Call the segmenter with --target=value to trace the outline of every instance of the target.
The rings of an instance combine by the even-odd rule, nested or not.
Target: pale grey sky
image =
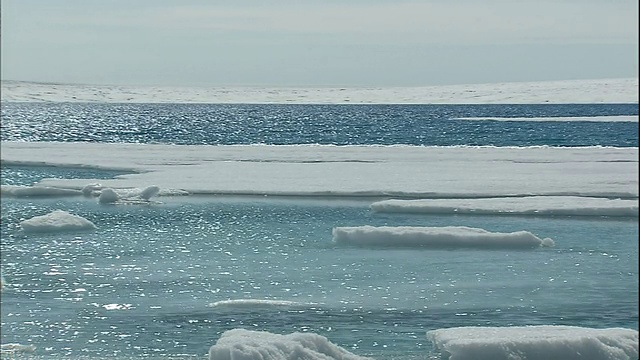
[[[1,79],[51,82],[134,85],[185,85],[344,86],[410,86],[638,77],[638,1],[634,0],[422,0],[355,0],[349,1],[327,0],[240,1],[226,0],[1,0]]]

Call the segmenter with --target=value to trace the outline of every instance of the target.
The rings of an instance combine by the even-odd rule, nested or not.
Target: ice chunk
[[[139,195],[142,199],[147,200],[148,200],[152,197],[157,195],[161,189],[157,186],[153,185],[147,187],[141,191]]]
[[[520,231],[507,233],[491,232],[483,229],[458,226],[440,227],[411,227],[407,226],[393,227],[385,226],[381,227],[367,226],[357,227],[337,227],[333,229],[333,238],[336,243],[364,246],[409,247],[448,247],[483,248],[495,249],[500,248],[534,248],[542,246],[554,246],[553,240],[548,238],[541,239],[527,231]]]
[[[117,202],[120,198],[120,197],[113,189],[109,188],[105,188],[103,189],[102,189],[98,198],[99,203],[104,204],[111,204]]]
[[[24,232],[31,233],[58,232],[62,232],[86,230],[93,230],[97,228],[92,222],[80,216],[74,215],[62,210],[56,210],[48,214],[34,217],[30,219],[22,221],[20,224]]]
[[[313,333],[294,333],[282,335],[267,332],[239,329],[233,329],[223,333],[219,340],[209,349],[209,360],[294,360],[298,359],[311,360],[365,360],[370,358],[358,356],[330,342],[326,337]]]
[[[92,183],[94,184],[88,184],[83,187],[81,191],[84,195],[88,197],[98,193],[103,187],[102,185],[97,183]]]
[[[544,360],[549,359],[578,360],[623,360],[638,359],[638,330],[619,328],[600,329],[566,326],[543,325],[541,326],[507,327],[464,327],[440,329],[427,332],[427,338],[432,342],[443,360]]]

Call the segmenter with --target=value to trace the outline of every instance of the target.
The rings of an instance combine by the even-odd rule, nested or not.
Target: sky
[[[625,78],[638,77],[638,2],[634,0],[528,0],[518,1],[370,0],[242,1],[220,0],[1,0],[1,79],[7,80],[116,85],[239,86],[343,86],[358,87],[387,86],[421,86],[559,80]]]

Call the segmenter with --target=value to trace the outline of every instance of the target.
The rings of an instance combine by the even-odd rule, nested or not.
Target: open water
[[[1,299],[1,342],[35,346],[35,352],[15,356],[46,359],[205,358],[208,350],[224,331],[238,327],[284,334],[296,331],[315,332],[355,353],[380,359],[427,359],[432,349],[424,334],[429,330],[457,326],[561,325],[638,328],[638,218],[435,215],[384,214],[371,212],[367,200],[213,196],[162,198],[162,204],[150,206],[101,206],[89,198],[2,198],[1,265],[4,286]],[[637,115],[637,104],[553,105],[230,105],[2,103],[2,140],[124,142],[194,144],[368,144],[533,146],[638,146],[638,123],[606,122],[513,122],[454,120],[458,117],[540,117]],[[331,228],[360,225],[471,226],[502,232],[525,230],[555,240],[556,247],[531,250],[449,250],[351,247],[332,243]],[[19,229],[19,221],[60,208],[93,221],[99,229],[88,233],[25,235]],[[77,178],[109,178],[121,172],[43,167],[9,167],[2,165],[2,184],[29,184],[46,177]],[[228,300],[273,300],[266,302],[224,302]]]

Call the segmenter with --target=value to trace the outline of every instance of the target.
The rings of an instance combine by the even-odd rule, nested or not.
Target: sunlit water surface
[[[84,198],[26,199],[2,199],[2,268],[5,284],[2,294],[2,343],[17,343],[36,346],[33,356],[44,358],[114,358],[203,357],[223,332],[237,327],[281,333],[306,331],[318,333],[355,353],[380,359],[423,358],[432,350],[424,332],[436,328],[477,325],[498,326],[540,324],[638,328],[638,219],[409,215],[372,213],[367,200],[254,197],[190,197],[157,198],[161,203],[148,206],[106,206]],[[407,248],[362,248],[333,244],[332,227],[359,225],[468,226],[503,232],[523,230],[555,239],[556,247],[522,251],[504,250],[442,250]],[[18,222],[60,208],[95,222],[98,231],[66,234],[28,235],[22,233]],[[220,300],[273,299],[293,302],[279,305],[211,305]]]
[[[191,196],[155,199],[161,202],[150,206],[104,206],[84,197],[19,199],[1,198],[2,342],[36,346],[34,352],[24,357],[46,359],[203,358],[224,331],[238,327],[282,334],[298,331],[317,333],[357,354],[383,359],[425,359],[432,350],[425,331],[438,328],[479,325],[496,326],[550,324],[638,329],[638,219],[606,218],[379,214],[368,209],[372,200],[299,198]],[[637,104],[496,105],[271,105],[2,103],[2,140],[120,142],[179,144],[363,144],[546,146],[638,146],[638,123],[576,122],[509,122],[454,120],[458,117],[529,117],[638,115]],[[364,248],[334,245],[331,232],[333,227],[360,225],[468,226],[503,232],[527,230],[541,238],[551,237],[557,246],[532,250],[437,250],[422,248]],[[99,227],[94,232],[26,236],[20,229],[19,222],[58,209],[88,218]],[[0,179],[4,185],[27,185],[44,178],[108,178],[121,174],[117,172],[39,167],[3,167]],[[218,303],[244,299],[282,301],[270,303]]]

